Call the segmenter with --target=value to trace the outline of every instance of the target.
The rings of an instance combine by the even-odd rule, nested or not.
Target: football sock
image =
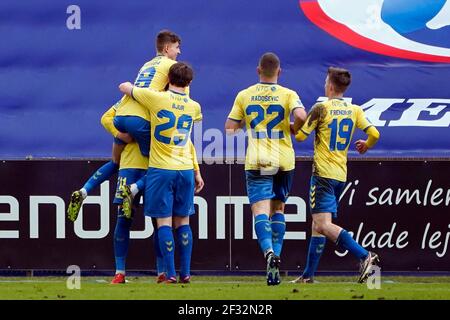
[[[129,244],[130,231],[132,220],[125,218],[122,209],[119,209],[115,230],[114,235],[114,250],[116,266],[116,273],[121,273],[125,274],[125,268],[126,258],[128,250]]]
[[[283,241],[286,229],[285,219],[284,214],[280,213],[276,213],[272,215],[271,219],[272,237],[272,241],[274,253],[276,256],[280,257],[282,249]]]
[[[134,183],[130,185],[130,190],[133,197],[135,197],[138,192],[140,191],[139,188],[138,188],[136,183]]]
[[[164,262],[167,269],[167,278],[176,277],[174,258],[174,252],[175,250],[174,239],[171,226],[162,226],[158,228],[158,233],[159,243],[160,249],[164,258]]]
[[[306,267],[304,271],[302,276],[306,279],[314,277],[316,271],[326,243],[326,237],[322,236],[312,236],[310,240],[309,248],[307,258]]]
[[[254,226],[260,248],[265,253],[270,250],[272,250],[272,230],[268,215],[264,214],[260,214],[255,217]]]
[[[180,277],[190,276],[190,267],[192,251],[193,242],[192,231],[190,225],[183,225],[176,229],[176,236],[180,251]]]
[[[88,196],[86,195],[88,195],[86,189],[82,188],[79,190],[81,192],[83,200],[84,199]]]
[[[89,193],[103,182],[109,179],[112,175],[118,171],[119,167],[120,166],[112,161],[109,161],[95,172],[88,180],[83,187],[84,190],[85,188],[86,193]]]
[[[134,197],[139,191],[143,191],[145,188],[146,175],[145,175],[142,177],[134,184],[131,186],[135,185],[135,187],[130,187],[133,195]]]
[[[356,242],[346,230],[342,229],[342,230],[339,235],[337,240],[336,243],[338,245],[342,248],[349,251],[352,254],[360,260],[364,260],[368,255],[368,251],[366,250]]]
[[[158,230],[154,230],[153,237],[153,243],[156,256],[156,270],[158,275],[166,272],[166,269],[164,263],[164,258],[161,251],[159,243]]]

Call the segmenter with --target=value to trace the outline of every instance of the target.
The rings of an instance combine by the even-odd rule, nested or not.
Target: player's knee
[[[331,223],[326,222],[322,222],[318,221],[320,222],[316,222],[313,224],[313,228],[314,232],[324,235],[325,235],[327,231],[330,224]]]
[[[285,206],[283,202],[279,200],[273,200],[272,203],[272,213],[277,213],[275,212],[283,213],[284,211],[284,206]]]

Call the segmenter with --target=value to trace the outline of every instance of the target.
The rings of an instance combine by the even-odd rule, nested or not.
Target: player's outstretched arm
[[[366,153],[368,149],[372,148],[377,142],[379,140],[380,134],[378,130],[373,126],[372,126],[368,128],[366,132],[368,136],[367,140],[359,140],[355,142],[356,150],[361,154],[362,154]]]

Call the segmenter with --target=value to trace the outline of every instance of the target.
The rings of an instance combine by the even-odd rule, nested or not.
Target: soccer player
[[[292,282],[312,283],[327,238],[356,257],[360,260],[360,274],[358,282],[362,283],[367,280],[371,267],[379,261],[378,255],[365,249],[356,242],[346,230],[333,223],[332,219],[337,217],[338,202],[345,185],[347,174],[347,153],[355,128],[363,130],[368,136],[367,140],[359,140],[355,143],[357,151],[362,155],[379,140],[379,132],[366,118],[361,107],[344,101],[343,96],[351,81],[351,74],[345,69],[329,67],[325,83],[325,95],[329,97],[327,101],[315,104],[309,113],[306,122],[295,136],[296,140],[303,141],[315,130],[314,154],[313,170],[310,185],[310,211],[312,215],[312,236],[310,241],[306,267],[302,275]]]
[[[193,79],[193,69],[184,63],[176,63],[169,68],[169,90],[165,92],[158,92],[137,87],[128,82],[120,84],[119,88],[121,92],[131,97],[149,110],[151,120],[151,146],[148,171],[146,178],[144,211],[145,215],[156,218],[157,222],[159,244],[167,270],[167,278],[166,283],[177,283],[175,268],[174,255],[175,248],[172,227],[174,226],[178,246],[180,253],[180,283],[190,283],[190,266],[193,240],[192,233],[189,223],[189,216],[194,214],[194,192],[199,192],[203,187],[204,183],[197,165],[193,162],[196,154],[192,152],[190,136],[193,122],[200,121],[202,117],[200,105],[186,94],[186,88]]]
[[[306,113],[299,97],[296,92],[276,84],[281,71],[279,58],[273,53],[266,53],[260,58],[257,70],[260,82],[239,92],[225,124],[225,129],[228,134],[235,132],[245,125],[247,129],[248,143],[245,168],[247,192],[254,218],[254,226],[260,247],[266,259],[268,285],[278,285],[281,281],[279,273],[280,259],[285,231],[284,205],[287,200],[291,188],[295,165],[295,155],[290,135],[290,115],[294,115],[294,127],[298,129],[306,118]]]

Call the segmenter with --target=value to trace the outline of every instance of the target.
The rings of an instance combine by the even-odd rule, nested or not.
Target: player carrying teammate
[[[101,121],[104,126],[115,138],[113,146],[113,160],[101,167],[87,182],[83,188],[72,193],[68,209],[68,216],[71,221],[75,221],[81,208],[83,201],[91,190],[110,178],[117,170],[117,165],[120,160],[120,167],[116,193],[114,203],[119,205],[117,221],[114,236],[114,246],[116,266],[116,274],[112,283],[125,283],[125,262],[128,250],[132,211],[131,205],[126,211],[122,206],[123,198],[119,188],[124,185],[134,183],[145,176],[148,166],[148,159],[150,143],[150,117],[147,109],[126,95],[104,114]],[[135,85],[144,88],[149,88],[160,91],[165,90],[168,83],[168,74],[170,66],[176,63],[176,59],[180,51],[181,38],[169,30],[161,30],[156,37],[156,46],[157,56],[148,62],[141,68],[135,81]],[[155,245],[157,260],[158,281],[164,280],[164,264],[158,245]],[[128,134],[137,141],[126,145],[122,153],[124,144],[123,137],[127,138]],[[154,233],[154,243],[158,244],[157,233]],[[135,206],[140,197],[136,197]]]
[[[194,191],[199,192],[203,187],[203,183],[198,166],[195,162],[195,153],[191,147],[192,143],[190,137],[193,122],[200,121],[202,117],[200,105],[189,97],[186,93],[186,88],[193,79],[193,69],[184,63],[176,63],[169,69],[169,90],[165,92],[158,92],[137,87],[128,82],[122,83],[119,87],[122,92],[133,98],[149,110],[151,119],[151,148],[146,181],[144,210],[145,215],[156,218],[157,222],[159,243],[167,270],[167,278],[166,283],[177,283],[174,258],[175,247],[172,226],[175,227],[176,237],[180,252],[180,282],[185,283],[190,282],[190,265],[193,239],[188,217],[194,213]]]
[[[312,227],[312,236],[310,242],[306,268],[301,276],[292,282],[300,282],[311,283],[319,262],[327,238],[352,254],[360,260],[360,274],[358,282],[362,283],[367,279],[372,265],[376,264],[379,260],[377,254],[367,251],[355,241],[347,231],[332,222],[332,218],[336,218],[339,199],[347,178],[347,153],[355,128],[363,130],[368,136],[368,140],[359,140],[355,143],[357,151],[362,155],[379,140],[379,132],[365,117],[361,107],[344,101],[342,98],[351,81],[350,72],[344,69],[329,67],[325,83],[325,95],[329,97],[327,101],[315,104],[309,113],[306,122],[296,135],[297,141],[304,141],[315,129],[314,156],[313,171],[310,184],[310,210],[313,218]]]
[[[247,191],[255,223],[255,229],[259,245],[264,254],[267,265],[267,285],[278,285],[281,281],[279,273],[281,251],[285,230],[284,206],[291,188],[295,165],[295,155],[290,135],[290,116],[293,112],[295,121],[294,126],[298,129],[306,118],[306,113],[297,93],[277,84],[280,73],[280,59],[273,53],[266,53],[260,58],[257,70],[260,82],[240,92],[237,96],[231,111],[225,124],[226,133],[233,133],[245,125],[247,129],[248,139],[245,168]]]

